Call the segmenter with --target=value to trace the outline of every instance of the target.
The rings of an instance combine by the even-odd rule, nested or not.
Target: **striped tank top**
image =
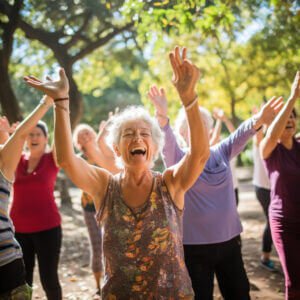
[[[8,213],[9,198],[12,185],[12,183],[6,179],[0,169],[0,267],[5,265],[13,261],[22,257],[22,252],[20,246],[14,237],[14,227]]]

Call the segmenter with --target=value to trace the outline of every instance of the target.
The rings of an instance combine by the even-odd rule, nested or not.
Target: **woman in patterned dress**
[[[122,165],[122,172],[114,176],[106,170],[91,165],[74,154],[69,117],[68,81],[63,70],[60,70],[60,80],[53,82],[27,81],[30,85],[57,99],[64,99],[56,103],[55,114],[55,141],[59,163],[76,185],[91,195],[94,200],[102,233],[105,273],[102,295],[103,299],[193,299],[193,292],[190,279],[184,263],[182,241],[182,216],[184,204],[184,194],[193,184],[203,169],[209,154],[208,137],[199,113],[195,88],[199,75],[199,70],[186,57],[185,47],[181,54],[178,46],[169,56],[173,71],[173,82],[179,94],[182,104],[185,108],[190,129],[190,150],[179,163],[165,170],[162,174],[153,172],[151,168],[163,145],[163,135],[156,120],[140,107],[130,107],[114,119],[108,137],[117,158]]]

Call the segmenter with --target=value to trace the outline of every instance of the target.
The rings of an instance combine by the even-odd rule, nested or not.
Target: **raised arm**
[[[169,119],[168,118],[168,104],[166,94],[164,88],[157,89],[159,88],[155,85],[152,85],[149,91],[148,92],[148,97],[154,106],[155,108],[155,114],[156,118],[158,121],[161,128],[165,127],[168,123]]]
[[[262,141],[260,148],[263,159],[267,159],[271,154],[275,148],[279,139],[284,131],[286,124],[291,114],[297,99],[300,97],[300,71],[298,71],[293,82],[290,96],[279,113],[278,114],[268,129],[266,135]]]
[[[268,125],[274,117],[278,112],[282,106],[282,98],[271,98],[268,102],[264,104],[258,112],[253,116],[247,120],[242,123],[238,128],[225,139],[220,142],[217,146],[217,150],[221,152],[224,158],[230,160],[241,152],[244,148],[249,139],[253,137],[258,131],[262,130],[263,125]]]
[[[9,136],[10,129],[11,127],[8,120],[5,116],[1,116],[0,119],[0,143],[1,145],[5,143],[8,140]]]
[[[44,96],[38,105],[31,114],[28,115],[18,126],[15,130],[13,134],[11,135],[3,146],[0,152],[0,168],[3,173],[8,180],[13,180],[15,170],[20,159],[25,140],[30,132],[36,125],[39,120],[43,117],[48,110],[53,104],[53,99],[47,96]]]
[[[176,88],[186,112],[187,119],[190,130],[189,143],[190,147],[186,154],[179,162],[179,163],[169,168],[165,171],[164,176],[171,194],[176,205],[180,208],[182,208],[184,203],[184,194],[194,183],[201,173],[209,156],[209,147],[208,134],[206,130],[199,111],[197,95],[195,90],[197,82],[199,78],[199,69],[186,58],[186,48],[183,48],[182,55],[181,57],[179,47],[176,47],[175,49],[169,56],[173,71],[173,77],[172,81]]]
[[[215,118],[216,122],[211,135],[209,142],[210,146],[212,146],[216,144],[220,141],[220,138],[222,126],[222,115],[223,111],[217,108],[216,107],[213,111],[213,117]]]
[[[55,142],[58,164],[65,170],[67,174],[74,183],[76,185],[81,189],[92,195],[96,200],[95,205],[98,210],[102,199],[105,193],[109,177],[109,173],[103,169],[93,167],[84,160],[76,155],[73,148],[69,111],[69,85],[68,80],[63,69],[60,69],[59,74],[59,79],[55,81],[45,81],[43,82],[35,78],[34,80],[28,78],[27,83],[31,86],[46,93],[54,99],[55,107]]]
[[[97,155],[96,152],[92,154],[94,156],[93,157],[98,160],[94,160],[103,168],[114,174],[115,174],[121,171],[120,170],[116,165],[115,158],[115,156],[111,148],[106,144],[107,129],[111,122],[114,114],[118,113],[118,108],[116,108],[115,113],[110,113],[107,121],[101,121],[99,125],[99,131],[97,135],[96,142],[99,148],[98,153]]]

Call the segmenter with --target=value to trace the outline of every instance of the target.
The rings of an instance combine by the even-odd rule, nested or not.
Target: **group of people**
[[[300,249],[299,229],[300,204],[298,199],[300,172],[300,145],[296,137],[296,113],[294,109],[295,102],[300,96],[300,72],[296,75],[289,98],[284,103],[282,98],[272,98],[255,114],[235,130],[228,126],[231,133],[226,139],[219,141],[220,123],[214,128],[210,114],[198,104],[197,83],[200,75],[199,70],[187,57],[187,50],[177,47],[168,55],[173,71],[173,83],[178,93],[182,106],[174,131],[170,125],[168,115],[168,103],[165,90],[152,86],[147,94],[156,109],[154,119],[144,107],[129,107],[108,120],[108,124],[101,125],[98,135],[88,124],[80,124],[72,135],[69,114],[69,84],[63,68],[59,72],[59,79],[42,81],[32,76],[24,77],[28,85],[46,94],[37,107],[14,131],[0,150],[1,190],[0,205],[0,277],[8,279],[0,282],[0,299],[30,299],[34,259],[37,254],[41,281],[48,299],[63,299],[57,273],[61,241],[61,220],[53,198],[53,190],[59,165],[76,185],[83,190],[82,205],[92,247],[92,266],[98,294],[104,299],[212,299],[214,275],[216,275],[222,296],[226,299],[250,299],[250,288],[242,257],[240,235],[243,229],[237,212],[237,200],[230,163],[244,148],[249,140],[255,136],[270,179],[270,201],[261,200],[267,216],[267,208],[270,202],[269,219],[262,254],[262,262],[270,264],[271,239],[270,231],[284,271],[286,288],[286,299],[300,299],[300,263],[296,256]],[[47,151],[48,133],[46,125],[39,121],[52,105],[55,113],[54,146]],[[153,170],[154,163],[161,153],[166,167],[162,174]],[[14,194],[10,217],[8,211],[8,201],[13,184]],[[26,139],[29,152],[23,155],[22,150]],[[258,199],[263,187],[256,183]],[[224,117],[220,111],[216,113],[220,122]],[[74,146],[80,151],[80,156],[74,150]],[[103,284],[100,288],[100,279],[103,275]]]

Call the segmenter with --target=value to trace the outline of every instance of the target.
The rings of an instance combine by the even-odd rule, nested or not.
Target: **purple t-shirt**
[[[234,191],[230,166],[230,160],[242,151],[248,141],[255,133],[252,124],[252,118],[241,124],[235,132],[221,142],[210,148],[210,156],[201,175],[198,178],[194,185],[185,193],[185,207],[183,221],[183,243],[191,245],[196,244],[209,244],[227,241],[240,234],[242,229],[236,207]],[[165,133],[165,145],[163,151],[165,164],[169,167],[179,162],[185,153],[178,145],[175,137],[171,128],[168,123],[163,129]]]
[[[276,148],[273,151],[269,158],[265,160],[266,166],[270,180],[271,186],[271,201],[269,209],[269,214],[271,218],[285,219],[292,222],[300,222],[300,141],[294,139],[293,146],[290,150],[286,148],[281,144],[277,144]]]

